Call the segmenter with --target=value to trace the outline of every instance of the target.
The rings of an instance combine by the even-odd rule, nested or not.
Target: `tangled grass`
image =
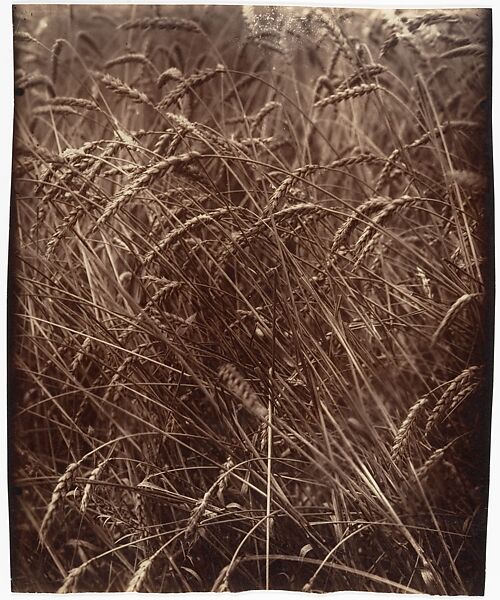
[[[234,591],[276,588],[309,591],[353,590],[477,595],[483,590],[491,390],[492,246],[489,134],[489,14],[485,11],[399,11],[217,7],[71,7],[28,20],[19,7],[15,19],[16,93],[11,301],[12,328],[10,373],[13,584],[15,591]]]

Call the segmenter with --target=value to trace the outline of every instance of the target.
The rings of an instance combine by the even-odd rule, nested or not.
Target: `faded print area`
[[[484,588],[492,365],[492,340],[491,17],[489,10],[366,10],[220,6],[36,6],[14,7],[15,103],[10,299],[9,383],[12,586],[18,592],[140,591],[145,592],[236,591],[268,589],[320,592],[346,590],[479,596]]]

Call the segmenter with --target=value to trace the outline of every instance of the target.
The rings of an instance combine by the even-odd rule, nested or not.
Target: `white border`
[[[2,192],[0,199],[0,301],[1,308],[0,327],[0,441],[0,478],[0,536],[0,591],[9,591],[10,585],[10,570],[8,515],[7,456],[7,438],[6,425],[7,421],[6,404],[7,371],[6,336],[7,265],[11,184],[12,140],[13,112],[13,60],[11,15],[9,13],[9,4],[0,4],[0,55],[2,59],[2,74],[3,92],[0,96],[1,102],[0,119],[3,142],[0,146],[1,157],[0,164],[0,183]]]
[[[1,141],[0,182],[2,192],[0,199],[0,303],[1,307],[0,328],[0,436],[0,522],[1,526],[0,549],[0,592],[3,597],[20,597],[10,591],[10,572],[7,489],[6,378],[6,294],[11,172],[13,101],[12,12],[12,4],[0,0],[0,55],[2,63],[2,85],[0,120]],[[487,552],[487,573],[485,598],[493,600],[500,598],[500,516],[499,511],[500,489],[500,409],[497,405],[499,393],[498,382],[495,381],[493,411],[491,460],[490,497]],[[492,8],[492,3],[463,1],[445,2],[375,2],[367,0],[356,2],[315,1],[305,2],[290,0],[284,2],[259,0],[253,2],[221,0],[217,2],[186,2],[175,0],[170,2],[135,0],[134,4],[215,4],[226,5],[237,4],[305,6],[332,6],[354,8],[369,8],[373,7],[392,8],[400,7],[415,8]],[[500,10],[493,8],[493,130],[496,139],[499,125],[498,102],[500,65],[497,35],[499,31]],[[118,598],[124,597],[137,598],[160,598],[164,600],[200,600],[204,598],[229,598],[233,596],[209,593],[199,594],[133,594],[80,594],[79,597]],[[264,595],[271,600],[301,599],[308,600],[314,597],[309,594],[286,592],[267,592],[257,591],[238,594],[245,600],[256,600]],[[374,594],[355,592],[338,592],[320,596],[326,598],[383,600],[397,596],[390,594]],[[72,4],[133,4],[125,1],[115,0],[105,3],[92,0],[75,0]],[[496,318],[495,339],[499,337],[500,310],[498,296],[495,303]],[[21,596],[35,597],[41,600],[56,596],[51,594],[22,594]],[[500,231],[500,212],[497,208],[495,216],[495,231]],[[63,2],[21,2],[13,4],[68,4]],[[495,252],[496,263],[500,266],[500,250],[498,245]],[[499,372],[500,365],[495,357],[495,374]],[[437,596],[419,595],[415,598],[441,598]]]

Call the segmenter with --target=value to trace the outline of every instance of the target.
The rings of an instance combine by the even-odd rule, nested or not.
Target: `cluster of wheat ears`
[[[20,7],[15,16],[15,120],[11,271],[11,447],[13,583],[17,591],[234,591],[276,588],[309,591],[353,590],[455,594],[481,593],[483,584],[490,392],[491,207],[490,203],[488,14],[480,11],[268,10],[232,7],[72,7],[27,17]]]

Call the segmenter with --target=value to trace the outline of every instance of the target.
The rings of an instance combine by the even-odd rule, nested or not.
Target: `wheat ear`
[[[231,210],[227,208],[223,207],[209,212],[199,214],[179,226],[168,233],[166,237],[158,243],[157,248],[147,253],[143,260],[143,265],[149,265],[153,258],[157,255],[165,251],[170,246],[181,238],[186,233],[206,222],[210,222],[215,220],[215,218],[237,210],[240,207],[233,207]]]
[[[330,258],[337,252],[345,241],[352,233],[359,222],[362,222],[363,218],[368,216],[381,209],[389,203],[390,199],[386,197],[377,197],[371,199],[364,203],[354,210],[346,221],[339,227],[334,236],[329,253]]]
[[[103,213],[96,222],[91,232],[92,235],[99,229],[101,225],[107,221],[119,211],[121,207],[125,204],[143,187],[150,183],[153,178],[183,163],[189,162],[201,156],[199,152],[193,151],[182,155],[172,156],[147,166],[142,171],[131,183],[123,188],[111,201],[106,207]]]
[[[260,403],[258,396],[248,382],[243,377],[235,366],[230,364],[224,364],[219,371],[219,377],[224,386],[237,398],[250,413],[259,418],[266,418],[268,410]]]
[[[161,73],[158,78],[156,83],[158,88],[162,88],[167,82],[172,81],[178,81],[176,82],[182,81],[183,77],[182,71],[175,67],[171,67]]]
[[[329,105],[334,105],[349,99],[363,96],[372,92],[384,89],[379,85],[374,83],[366,84],[363,83],[333,94],[315,102],[314,107],[317,108],[322,108]]]
[[[443,53],[438,57],[441,59],[446,59],[459,58],[467,56],[485,57],[487,53],[485,46],[478,44],[470,44],[452,49]]]
[[[447,388],[434,407],[427,421],[425,429],[426,436],[430,431],[442,418],[444,412],[448,409],[448,413],[451,413],[461,401],[476,389],[480,381],[481,368],[478,366],[473,366],[466,369],[450,382]]]
[[[91,560],[85,562],[78,566],[70,570],[66,576],[62,585],[57,591],[58,594],[73,593],[75,590],[75,586],[79,578],[87,568],[89,564],[93,559],[89,559]]]
[[[158,103],[157,109],[161,110],[165,109],[182,98],[187,93],[197,87],[211,80],[218,74],[226,72],[226,68],[222,65],[219,65],[214,68],[209,68],[195,73],[190,76],[185,78]]]
[[[144,93],[137,89],[130,86],[116,77],[114,77],[107,73],[104,74],[100,73],[95,73],[95,76],[103,83],[105,87],[109,89],[116,94],[128,98],[135,103],[144,104],[152,106],[153,104],[152,100]]]
[[[163,545],[149,557],[142,561],[127,586],[125,592],[139,592],[148,574],[153,562],[165,548],[165,545]]]
[[[44,544],[51,525],[53,522],[55,514],[65,495],[70,485],[74,478],[76,472],[82,461],[78,461],[73,463],[69,464],[62,476],[59,479],[52,493],[51,499],[48,506],[39,530],[39,538],[41,543]]]
[[[432,337],[431,343],[431,347],[435,346],[441,335],[448,327],[459,311],[465,306],[469,304],[471,300],[478,297],[480,295],[475,293],[476,294],[465,294],[458,298],[451,306],[442,320]]]
[[[13,35],[14,42],[28,42],[35,43],[41,45],[39,41],[29,33],[28,32],[20,31],[16,31],[18,32],[14,32],[14,37]]]
[[[85,514],[89,504],[91,497],[93,484],[98,478],[109,461],[109,459],[104,459],[106,460],[100,462],[93,470],[90,474],[87,484],[85,485],[80,506],[80,513]]]
[[[54,86],[57,82],[59,59],[62,49],[65,43],[68,43],[63,39],[56,39],[51,49],[51,76]]]
[[[394,438],[391,450],[391,459],[395,462],[399,459],[406,450],[408,446],[411,431],[418,417],[429,400],[427,395],[419,399],[410,409],[406,417],[397,432]]]
[[[444,456],[449,447],[455,442],[453,441],[443,447],[434,450],[424,463],[416,472],[417,476],[421,479],[425,478],[429,473],[433,466],[439,462]]]
[[[128,21],[119,25],[118,29],[126,30],[137,29],[141,29],[146,30],[150,29],[171,30],[177,29],[192,33],[203,33],[203,31],[197,23],[191,20],[171,17],[145,17]]]
[[[128,53],[130,54],[121,55],[112,59],[111,59],[104,63],[104,68],[110,68],[124,64],[134,63],[146,66],[155,73],[156,69],[152,62],[143,54],[137,53]]]

